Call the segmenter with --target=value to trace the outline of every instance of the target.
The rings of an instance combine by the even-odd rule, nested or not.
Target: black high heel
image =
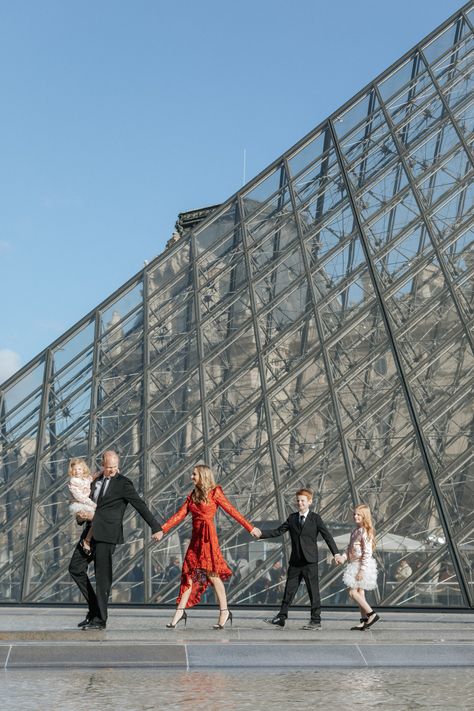
[[[183,610],[183,614],[181,616],[174,624],[170,622],[166,624],[166,628],[169,628],[174,629],[178,625],[181,620],[184,620],[184,625],[186,628],[187,620],[187,614],[184,608],[178,608],[176,609],[181,609]]]
[[[368,617],[361,617],[360,620],[360,624],[352,627],[349,629],[352,630],[362,631],[365,629],[365,625],[368,621]]]
[[[213,629],[224,629],[224,628],[228,621],[230,621],[230,624],[232,628],[233,620],[233,616],[231,611],[227,609],[224,609],[219,611],[221,612],[219,613],[227,611],[228,612],[228,616],[224,623],[222,623],[222,624],[218,622],[217,624],[213,625]]]

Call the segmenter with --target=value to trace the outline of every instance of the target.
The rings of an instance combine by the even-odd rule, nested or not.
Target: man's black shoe
[[[300,629],[307,630],[321,630],[322,628],[321,623],[313,621],[311,621],[307,624],[305,625]]]
[[[282,627],[286,626],[285,625],[285,619],[281,617],[277,616],[273,618],[265,618],[265,622],[272,625]]]
[[[105,630],[106,628],[106,623],[103,622],[98,620],[91,620],[90,622],[81,629],[86,630]]]
[[[76,625],[80,628],[84,627],[90,623],[91,622],[91,618],[88,616],[86,616],[86,618]]]

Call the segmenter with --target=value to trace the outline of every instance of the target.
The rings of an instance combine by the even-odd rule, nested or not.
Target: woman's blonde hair
[[[206,465],[195,465],[192,472],[197,472],[199,476],[198,482],[195,485],[192,495],[193,500],[198,503],[207,503],[209,499],[209,493],[216,485],[212,470]]]
[[[83,459],[79,458],[74,458],[69,461],[68,475],[69,477],[73,476],[72,470],[75,465],[82,465],[83,471],[82,478],[86,478],[91,476],[89,467]]]
[[[372,543],[374,550],[376,545],[375,538],[375,529],[373,525],[371,513],[369,506],[365,504],[362,504],[355,507],[354,513],[359,513],[362,517],[362,526],[366,531],[368,536]]]

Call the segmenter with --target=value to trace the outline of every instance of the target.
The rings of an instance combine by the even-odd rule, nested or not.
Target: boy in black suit
[[[272,530],[262,531],[261,539],[266,539],[280,536],[286,532],[290,532],[292,547],[286,583],[280,610],[274,618],[265,621],[275,626],[284,627],[288,614],[288,610],[302,580],[306,583],[311,605],[311,618],[309,623],[302,627],[306,630],[321,630],[320,601],[318,571],[318,559],[317,536],[321,534],[334,557],[335,563],[340,563],[341,559],[334,540],[319,515],[308,510],[314,497],[311,490],[305,488],[296,491],[296,499],[298,511],[291,514],[286,521],[277,528]]]

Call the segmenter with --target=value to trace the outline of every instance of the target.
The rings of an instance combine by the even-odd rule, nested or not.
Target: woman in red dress
[[[167,627],[174,628],[182,618],[186,622],[187,616],[185,608],[196,605],[209,584],[213,586],[219,605],[219,619],[214,629],[222,629],[228,620],[232,621],[232,614],[227,608],[227,599],[223,581],[227,580],[232,573],[225,560],[220,549],[214,522],[214,517],[219,506],[251,533],[255,537],[259,537],[260,532],[235,509],[226,498],[221,487],[216,485],[212,471],[207,465],[197,465],[193,468],[192,477],[194,488],[178,511],[162,525],[162,532],[166,533],[183,520],[190,511],[192,518],[192,534],[182,567],[181,583],[176,612]]]

